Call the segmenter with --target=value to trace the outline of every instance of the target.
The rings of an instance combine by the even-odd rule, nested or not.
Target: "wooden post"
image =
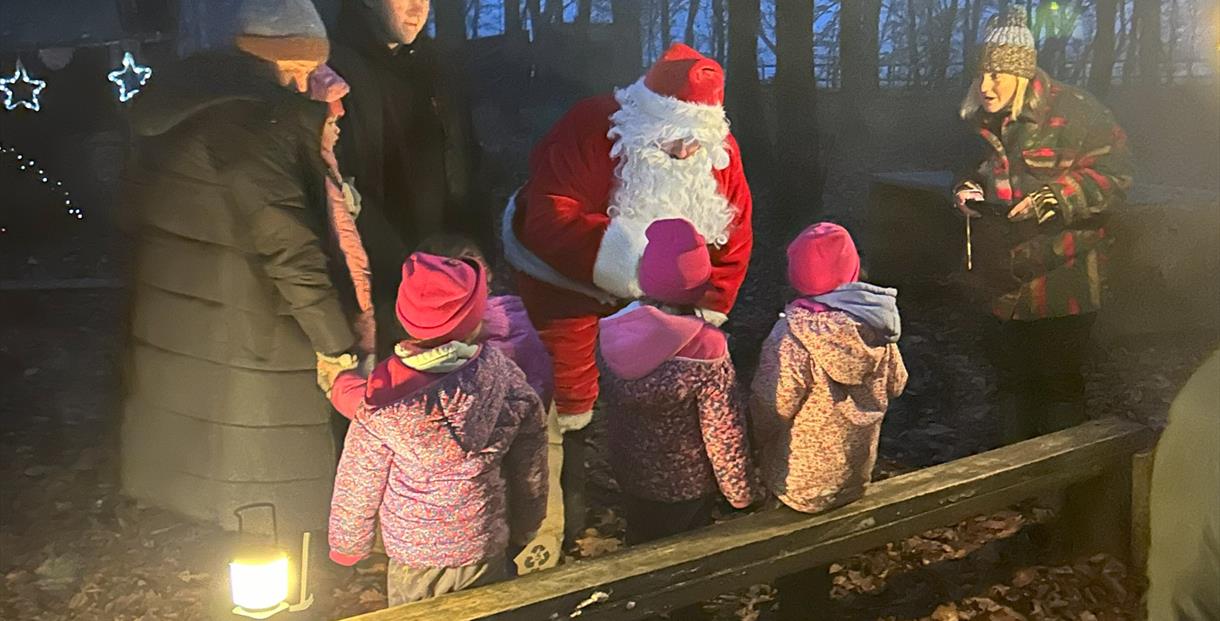
[[[830,607],[832,603],[831,597],[832,577],[828,566],[823,565],[780,577],[775,582],[780,607],[778,616],[781,621],[821,621],[836,618]]]
[[[1153,450],[1133,454],[1132,459],[1132,485],[1131,546],[1129,575],[1143,575],[1146,571],[1150,542],[1150,496],[1153,465]]]
[[[1133,488],[1132,461],[1123,459],[1096,478],[1065,488],[1064,501],[1057,529],[1060,533],[1059,541],[1066,544],[1064,552],[1077,556],[1091,555],[1101,552],[1107,553],[1124,562],[1131,562],[1132,540],[1132,494]]]

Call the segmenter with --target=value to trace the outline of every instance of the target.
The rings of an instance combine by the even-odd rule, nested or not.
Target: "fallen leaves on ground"
[[[1081,559],[1071,565],[1026,567],[1015,571],[1011,583],[992,585],[983,596],[972,597],[938,606],[929,617],[922,617],[919,621],[951,621],[968,620],[1009,621],[1043,620],[1048,621],[1124,621],[1138,618],[1139,602],[1142,579],[1129,576],[1123,563],[1106,554],[1099,554],[1087,559]],[[887,617],[880,621],[897,621],[896,617]]]

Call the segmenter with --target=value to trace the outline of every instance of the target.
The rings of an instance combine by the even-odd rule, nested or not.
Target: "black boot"
[[[563,435],[563,462],[561,472],[561,485],[564,503],[564,548],[569,549],[577,539],[583,537],[586,525],[586,484],[585,447],[588,428],[579,430],[569,431]]]
[[[993,410],[993,419],[999,424],[999,446],[1005,446],[1026,440],[1036,436],[1037,432],[1030,414],[1026,399],[1022,396],[1013,392],[1001,391],[997,396],[996,404]]]
[[[1076,401],[1068,402],[1051,402],[1046,404],[1038,416],[1037,425],[1038,434],[1047,434],[1066,429],[1079,425],[1086,420],[1084,404]]]

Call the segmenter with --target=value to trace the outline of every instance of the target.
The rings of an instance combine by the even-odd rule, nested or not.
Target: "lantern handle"
[[[271,513],[274,545],[278,547],[278,522],[275,505],[270,502],[259,502],[240,506],[235,508],[233,512],[238,521],[238,531],[239,535],[244,535],[244,519],[242,513],[247,510],[258,508],[269,508]]]

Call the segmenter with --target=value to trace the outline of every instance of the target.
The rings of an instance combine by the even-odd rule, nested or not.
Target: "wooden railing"
[[[1103,550],[1129,557],[1132,523],[1141,524],[1139,502],[1132,504],[1133,456],[1151,444],[1152,432],[1134,422],[1107,419],[875,483],[859,501],[829,512],[811,516],[784,509],[764,511],[679,536],[492,585],[354,617],[350,621],[460,621],[485,618],[538,621],[578,618],[584,621],[641,619],[753,584],[793,575],[823,577],[830,562],[984,512],[998,510],[1028,498],[1069,490],[1059,522],[1085,551]],[[809,588],[781,594],[783,608],[814,619],[820,601],[828,597],[827,589]]]

